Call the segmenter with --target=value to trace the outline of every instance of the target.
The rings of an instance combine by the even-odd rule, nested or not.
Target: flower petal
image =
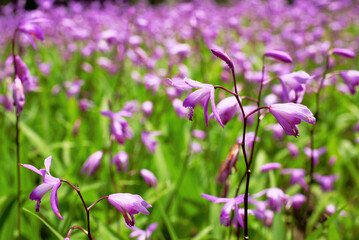
[[[58,206],[58,202],[57,191],[60,186],[61,186],[61,182],[58,182],[58,183],[54,185],[51,192],[50,201],[52,209],[57,216],[61,219],[63,220],[63,218],[60,213],[59,210]]]

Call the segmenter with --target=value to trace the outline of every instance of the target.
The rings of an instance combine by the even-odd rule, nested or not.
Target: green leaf
[[[285,232],[286,234],[285,228],[285,224],[282,217],[282,213],[281,212],[274,215],[274,216],[272,228],[272,239],[279,240],[285,240],[286,238]]]
[[[45,221],[47,220],[45,220],[36,214],[35,214],[27,209],[26,208],[22,208],[24,211],[35,217],[45,224],[49,229],[50,230],[51,230],[58,239],[63,240],[64,238],[61,234],[56,231],[50,224]]]

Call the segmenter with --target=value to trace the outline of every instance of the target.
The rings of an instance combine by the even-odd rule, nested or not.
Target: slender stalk
[[[108,197],[109,196],[104,196],[102,197],[97,200],[91,205],[87,208],[87,211],[90,211],[92,207],[93,207],[99,202],[104,199],[107,199]]]
[[[60,179],[61,182],[64,182],[71,186],[78,194],[82,202],[86,212],[87,218],[88,228],[87,232],[88,232],[87,236],[88,235],[89,240],[92,240],[90,225],[90,213],[89,209],[88,209],[86,204],[78,187],[76,187],[71,183],[64,179]]]
[[[18,235],[18,239],[21,239],[21,183],[20,164],[20,152],[19,133],[19,126],[20,114],[19,116],[16,112],[16,149],[17,163],[16,161],[17,167],[16,165],[17,173],[17,208],[18,206],[17,213],[17,217]]]
[[[69,230],[66,236],[66,238],[70,238],[71,235],[73,230],[75,229],[79,229],[80,230],[86,234],[88,237],[88,232],[83,228],[79,226],[75,225],[76,226],[72,226]]]

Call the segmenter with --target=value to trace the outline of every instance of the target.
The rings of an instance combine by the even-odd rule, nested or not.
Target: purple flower
[[[189,120],[192,120],[193,112],[196,105],[202,100],[204,104],[204,114],[207,127],[208,125],[208,109],[209,101],[211,101],[211,105],[214,116],[216,120],[220,123],[223,128],[224,126],[216,109],[215,100],[215,89],[213,85],[200,83],[200,82],[192,80],[188,78],[183,79],[185,80],[180,80],[172,83],[173,86],[181,90],[187,90],[193,88],[201,88],[193,92],[184,100],[183,105],[185,107],[190,107]]]
[[[78,105],[81,110],[81,111],[85,112],[95,104],[90,100],[88,99],[81,99],[78,101]]]
[[[64,82],[64,87],[67,88],[67,92],[66,93],[68,97],[77,96],[81,89],[82,84],[83,86],[83,81],[81,80],[76,80],[72,82],[68,81]]]
[[[97,151],[89,156],[87,160],[83,166],[81,170],[81,174],[87,173],[87,177],[90,177],[98,168],[101,162],[103,156],[103,152],[101,151]]]
[[[157,76],[152,74],[146,74],[144,77],[144,81],[146,89],[152,89],[152,92],[155,93],[156,93],[161,83],[161,79]]]
[[[31,85],[32,83],[32,77],[30,72],[27,66],[22,60],[19,56],[16,56],[15,58],[15,62],[16,74],[20,79],[24,85]]]
[[[157,141],[152,137],[160,135],[162,133],[159,131],[147,132],[143,131],[141,135],[141,139],[147,149],[149,153],[155,153],[157,144]]]
[[[280,124],[270,124],[265,127],[266,130],[272,130],[273,132],[272,137],[273,135],[273,138],[280,140],[282,139],[284,135],[284,131]]]
[[[288,202],[286,208],[289,209],[291,207],[293,207],[294,211],[295,210],[301,209],[300,208],[304,203],[305,201],[306,203],[306,196],[302,194],[298,193],[300,194],[296,194],[292,196],[288,199]]]
[[[121,171],[126,172],[128,168],[128,154],[124,151],[120,151],[113,157],[112,162],[117,167],[117,171]]]
[[[35,167],[31,165],[25,164],[19,164],[22,166],[29,169],[38,174],[42,176],[43,176],[43,183],[42,183],[34,189],[30,195],[30,200],[37,201],[36,207],[36,211],[39,211],[41,200],[44,195],[49,191],[51,190],[50,202],[52,209],[57,216],[61,219],[63,220],[63,219],[59,211],[58,204],[57,190],[58,190],[61,185],[61,180],[58,178],[52,177],[50,174],[50,170],[52,157],[50,155],[49,157],[45,159],[44,163],[45,167],[45,169],[41,169],[39,170]]]
[[[144,113],[144,114],[148,116],[152,114],[153,108],[153,103],[150,101],[145,101],[142,105],[142,107],[141,108]]]
[[[271,51],[267,51],[264,55],[267,57],[270,57],[279,61],[286,63],[292,63],[293,61],[289,54],[285,52],[277,50],[269,50]]]
[[[294,158],[298,157],[299,153],[298,147],[293,143],[289,142],[288,144],[287,142],[287,147],[289,151],[291,156]]]
[[[343,48],[334,48],[328,53],[333,54],[339,55],[347,58],[353,58],[355,57],[355,53],[351,50]]]
[[[5,95],[1,95],[0,93],[0,104],[3,105],[4,108],[9,111],[13,111],[13,102],[11,98]]]
[[[135,223],[134,214],[142,213],[148,215],[150,214],[148,210],[146,208],[152,207],[152,206],[142,199],[139,195],[135,195],[127,193],[115,193],[117,194],[112,194],[108,196],[108,201],[120,211],[123,215],[125,219],[126,224],[130,227],[134,226]]]
[[[175,111],[177,115],[181,118],[182,118],[186,117],[188,113],[188,109],[187,108],[183,106],[183,102],[180,99],[176,98],[174,100],[173,98],[172,104]]]
[[[156,187],[157,185],[157,179],[154,174],[150,171],[146,169],[141,169],[140,172],[141,175],[146,182],[150,187]]]
[[[334,185],[333,187],[334,181],[336,181],[337,180],[339,176],[337,174],[325,176],[323,176],[319,174],[314,174],[314,179],[321,184],[321,187],[323,191],[330,191],[334,190]]]
[[[190,146],[191,150],[195,153],[200,153],[202,151],[202,147],[200,143],[196,142],[191,142]]]
[[[151,238],[152,233],[155,231],[158,225],[158,223],[156,222],[148,226],[146,230],[143,230],[138,228],[134,226],[130,228],[133,232],[130,234],[130,238],[138,237],[137,238],[136,240],[150,240]]]
[[[276,162],[272,162],[274,163],[268,163],[261,166],[261,172],[267,172],[267,171],[281,168],[281,164]]]
[[[269,200],[267,200],[268,206],[274,211],[280,212],[282,205],[287,202],[288,197],[281,189],[277,188],[268,188],[258,193],[253,195],[252,198],[257,198],[262,196],[265,194]]]
[[[204,131],[197,129],[196,129],[192,131],[192,136],[194,137],[202,140],[206,138],[206,133]]]
[[[285,103],[281,104],[274,104],[269,107],[269,112],[277,119],[278,123],[282,126],[284,130],[287,135],[292,135],[297,137],[299,132],[297,125],[301,123],[301,120],[311,124],[314,124],[316,120],[310,110],[305,106],[300,104],[290,103]]]
[[[231,96],[220,101],[217,105],[217,110],[221,120],[224,125],[226,125],[235,115],[238,112],[239,108],[238,102],[234,96]],[[214,114],[213,112],[209,117],[210,119],[213,118]]]
[[[303,189],[307,191],[308,189],[308,187],[306,183],[305,178],[306,171],[303,169],[298,168],[294,168],[290,169],[288,168],[286,169],[282,169],[281,174],[284,175],[288,174],[291,175],[290,182],[291,185],[293,185],[297,183],[301,185],[303,188]]]
[[[113,112],[108,110],[105,110],[100,112],[103,116],[109,117],[111,120],[110,129],[113,140],[114,138],[119,144],[123,144],[125,143],[125,139],[130,139],[133,137],[133,133],[128,123],[124,117],[131,117],[132,113],[126,110],[124,110],[114,113]]]
[[[28,36],[30,42],[35,50],[37,49],[36,45],[33,39],[34,38],[39,40],[43,42],[44,40],[44,33],[42,29],[35,24],[35,21],[30,22],[29,20],[29,22],[25,22],[23,23],[18,27],[19,31],[20,31],[24,33]]]
[[[299,72],[294,72],[280,76],[279,78],[283,89],[282,93],[283,99],[284,102],[288,102],[301,103],[302,100],[304,95],[305,89],[305,85],[310,78],[311,78],[306,72],[302,71],[297,71]]]
[[[359,84],[359,71],[355,70],[348,70],[346,71],[342,71],[341,70],[340,75],[347,86],[351,94],[353,95],[356,93],[356,89],[355,89]]]
[[[16,107],[16,111],[18,116],[20,115],[23,110],[25,103],[25,96],[23,86],[21,80],[17,77],[16,77],[13,84],[13,94],[14,104]]]
[[[214,55],[222,60],[227,64],[230,69],[234,70],[233,62],[232,61],[228,56],[228,55],[220,50],[212,48],[211,50]]]
[[[313,154],[313,164],[316,165],[319,163],[319,157],[327,151],[326,147],[322,147],[318,149],[314,149],[313,152],[310,148],[306,147],[305,147],[303,151],[304,151],[304,152],[308,157],[312,157]]]
[[[243,222],[243,219],[238,215],[238,211],[239,209],[238,205],[244,202],[244,194],[238,196],[234,198],[222,198],[209,195],[205,194],[202,193],[201,196],[206,199],[215,203],[225,203],[225,204],[222,209],[220,215],[220,221],[221,225],[228,226],[231,224],[231,219],[230,215],[232,210],[235,210],[235,214],[234,221],[238,221],[239,223]]]

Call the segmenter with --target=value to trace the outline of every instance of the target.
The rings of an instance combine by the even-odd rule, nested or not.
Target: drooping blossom
[[[237,101],[235,97],[234,96],[230,96],[232,97],[225,98],[218,103],[217,106],[217,110],[221,120],[223,121],[221,122],[225,125],[234,117],[239,110],[239,106]],[[214,117],[214,113],[211,113],[209,117],[210,119]]]
[[[204,131],[197,129],[196,129],[192,131],[192,136],[194,137],[202,140],[206,138],[206,133]]]
[[[345,71],[341,71],[340,74],[340,75],[344,82],[347,86],[349,90],[349,91],[353,96],[356,92],[356,88],[359,84],[359,71],[355,70],[349,70]]]
[[[142,177],[150,187],[156,187],[157,185],[157,179],[155,175],[150,171],[146,169],[142,169],[141,168],[140,173]]]
[[[305,191],[309,190],[308,189],[308,186],[305,180],[305,176],[306,172],[304,169],[296,168],[285,168],[287,169],[282,169],[281,174],[284,175],[291,175],[290,182],[291,185],[297,184],[297,183],[302,186]]]
[[[306,196],[302,194],[299,193],[294,195],[290,197],[289,198],[286,207],[288,210],[291,207],[293,207],[294,210],[298,210],[306,201]]]
[[[117,194],[112,194],[108,196],[108,201],[114,206],[121,212],[125,219],[126,224],[130,227],[134,226],[135,222],[135,220],[134,215],[140,213],[147,215],[151,213],[146,209],[152,206],[142,199],[141,196],[127,193],[115,193]]]
[[[22,60],[19,56],[15,56],[15,65],[16,73],[15,73],[20,79],[23,84],[27,86],[32,84],[32,77],[30,72],[27,66]]]
[[[221,225],[225,226],[229,226],[231,223],[231,213],[234,209],[234,221],[236,221],[240,223],[244,221],[243,220],[238,213],[239,207],[239,205],[243,203],[244,201],[244,194],[238,196],[234,198],[225,198],[217,197],[202,193],[201,196],[204,198],[217,204],[220,203],[225,203],[225,204],[222,209],[220,215],[220,221]]]
[[[228,56],[227,54],[220,50],[212,48],[211,50],[213,54],[214,55],[222,60],[227,64],[230,69],[234,70],[233,62],[232,61]]]
[[[138,228],[134,226],[130,228],[132,231],[131,235],[130,233],[130,238],[138,237],[135,239],[138,240],[150,240],[151,238],[151,236],[156,229],[158,225],[158,223],[156,222],[148,226],[146,230],[143,230]]]
[[[289,54],[285,52],[277,50],[272,50],[265,52],[264,56],[272,58],[285,63],[292,63],[293,61]]]
[[[298,72],[293,72],[288,74],[282,75],[279,78],[280,81],[282,86],[282,97],[284,102],[302,103],[300,102],[302,102],[305,90],[305,85],[310,78],[311,78],[310,75],[303,71],[296,71]]]
[[[269,112],[277,119],[278,123],[282,126],[284,130],[287,135],[291,135],[297,137],[299,132],[297,125],[301,123],[301,120],[311,124],[315,124],[316,120],[310,110],[305,106],[300,104],[290,103],[285,103],[281,104],[274,104],[269,107]]]
[[[87,173],[87,177],[89,177],[98,169],[101,162],[103,156],[103,152],[102,151],[98,151],[90,155],[83,166],[81,170],[81,174]]]
[[[329,54],[333,54],[342,56],[348,58],[353,58],[355,57],[355,53],[352,50],[344,48],[334,48],[329,51]]]
[[[151,90],[152,90],[153,93],[156,93],[161,83],[161,77],[160,79],[157,75],[151,74],[146,74],[144,77],[144,82],[146,89]]]
[[[298,157],[299,155],[299,150],[297,146],[293,143],[289,142],[288,144],[287,142],[287,146],[286,144],[288,150],[289,150],[290,155],[294,158]]]
[[[284,131],[280,124],[276,123],[278,124],[270,124],[265,127],[265,130],[272,131],[273,131],[273,135],[272,133],[273,138],[278,140],[282,140],[284,135]]]
[[[34,189],[30,195],[30,200],[37,201],[36,208],[37,213],[39,210],[42,197],[49,191],[51,190],[50,202],[52,209],[57,216],[61,219],[64,220],[59,211],[58,204],[58,202],[57,191],[61,185],[61,182],[59,178],[56,178],[52,176],[51,177],[50,170],[52,158],[50,155],[49,157],[45,159],[44,163],[45,167],[45,169],[41,169],[39,170],[35,167],[31,165],[25,164],[19,164],[22,166],[33,171],[34,172],[42,176],[43,178],[43,183],[42,183]]]
[[[153,103],[150,101],[146,101],[142,104],[141,109],[142,110],[144,114],[148,116],[152,114],[153,108]]]
[[[323,191],[330,191],[334,190],[334,182],[340,177],[337,174],[324,176],[319,174],[314,174],[314,179],[321,184],[321,187]]]
[[[207,127],[208,125],[208,118],[209,120],[208,111],[208,106],[210,101],[211,103],[212,110],[216,120],[220,123],[223,128],[224,126],[218,113],[215,103],[215,89],[213,85],[200,83],[200,82],[192,80],[186,77],[185,79],[177,81],[172,81],[172,85],[177,88],[181,90],[187,90],[193,88],[200,88],[189,95],[183,102],[183,106],[190,108],[189,120],[192,120],[193,112],[195,107],[199,102],[203,101],[204,105],[204,114]]]
[[[111,120],[110,126],[110,130],[112,138],[118,142],[119,144],[123,144],[125,143],[125,139],[131,139],[133,136],[133,132],[128,123],[124,117],[132,117],[132,113],[126,110],[122,110],[118,112],[113,112],[108,110],[104,110],[100,112],[103,116],[109,117]]]
[[[126,172],[128,168],[128,154],[124,151],[120,151],[114,156],[112,160],[112,165],[113,163],[116,167],[118,172],[119,171]]]
[[[181,118],[185,118],[188,114],[189,112],[187,108],[183,106],[183,102],[180,99],[176,98],[172,100],[172,105],[177,115]]]
[[[34,23],[38,22],[35,20],[31,20],[33,21],[27,21],[20,24],[18,28],[19,30],[27,35],[30,42],[35,50],[37,50],[37,48],[33,38],[37,39],[43,42],[44,40],[44,33],[42,29],[36,24]]]
[[[281,164],[276,162],[271,162],[273,163],[268,163],[261,166],[261,172],[266,172],[272,170],[281,168]]]
[[[271,210],[279,212],[284,204],[287,202],[288,198],[288,197],[281,189],[277,188],[269,188],[253,195],[252,194],[252,198],[258,198],[263,196],[264,194],[268,198],[267,200],[268,206],[269,206]]]
[[[21,81],[18,77],[16,77],[13,84],[13,96],[14,104],[16,107],[16,111],[18,116],[20,115],[23,110],[25,103],[25,97],[23,85]]]
[[[309,158],[313,157],[313,164],[316,166],[319,162],[319,160],[320,156],[324,154],[327,150],[327,148],[326,147],[322,147],[318,149],[314,149],[313,152],[309,147],[305,147],[303,150],[304,152]]]
[[[159,131],[155,131],[149,132],[143,131],[141,134],[141,139],[149,153],[155,153],[157,144],[158,144],[154,137],[159,135],[162,133]]]

